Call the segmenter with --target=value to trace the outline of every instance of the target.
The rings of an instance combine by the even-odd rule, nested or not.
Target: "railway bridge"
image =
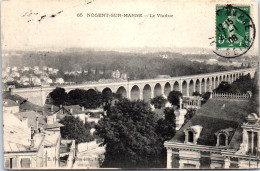
[[[241,76],[244,75],[250,74],[251,78],[253,77],[255,72],[258,68],[248,68],[244,69],[234,70],[195,75],[183,76],[164,78],[160,78],[137,80],[133,80],[127,81],[100,83],[102,82],[96,82],[84,84],[72,85],[64,85],[58,86],[64,88],[68,92],[72,90],[78,89],[91,90],[91,89],[96,90],[95,89],[101,92],[109,91],[120,94],[124,97],[128,98],[132,100],[138,99],[149,100],[149,99],[159,95],[168,95],[170,91],[174,90],[182,92],[185,96],[193,95],[191,94],[196,91],[200,93],[209,91],[210,92],[217,87],[222,81],[226,81],[232,83]],[[35,104],[42,106],[44,105],[49,94],[51,92],[57,87],[55,86],[51,86],[49,87],[42,87],[26,88],[12,89],[12,93],[20,96]]]

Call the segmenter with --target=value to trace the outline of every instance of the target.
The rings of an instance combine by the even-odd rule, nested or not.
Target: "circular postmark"
[[[216,5],[216,39],[214,44],[216,44],[216,49],[213,51],[216,55],[227,58],[232,58],[241,56],[248,52],[254,43],[256,31],[255,26],[250,15],[250,6],[240,6],[224,5],[226,6],[220,5]]]

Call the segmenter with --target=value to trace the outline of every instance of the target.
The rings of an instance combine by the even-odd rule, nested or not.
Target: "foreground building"
[[[260,145],[259,141],[260,137],[260,119],[257,114],[252,113],[248,115],[247,110],[248,101],[241,101],[219,100],[210,99],[202,108],[198,110],[195,116],[179,129],[173,139],[166,141],[164,145],[167,149],[167,168],[196,169],[232,169],[237,168],[242,169],[255,168],[259,168],[259,151]]]
[[[60,144],[61,138],[60,129],[63,125],[57,122],[56,116],[55,114],[46,116],[41,115],[38,113],[33,111],[19,112],[19,105],[14,102],[6,100],[4,103],[9,102],[5,105],[8,110],[4,109],[3,118],[4,160],[4,165],[5,169],[17,169],[50,168],[58,168],[60,161]]]

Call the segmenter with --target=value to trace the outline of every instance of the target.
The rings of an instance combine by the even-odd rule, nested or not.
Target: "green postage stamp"
[[[255,27],[253,22],[250,16],[250,6],[230,5],[217,5],[216,8],[216,51],[213,51],[218,55],[224,57],[237,57],[242,55],[246,53],[251,47],[254,41],[255,35]]]

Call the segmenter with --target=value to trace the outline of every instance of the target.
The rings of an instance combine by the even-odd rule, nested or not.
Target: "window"
[[[188,131],[188,142],[192,142],[193,143],[194,142],[194,138],[193,133],[192,131]]]
[[[196,165],[192,164],[184,164],[184,168],[189,169],[195,169],[196,167]]]
[[[219,146],[226,146],[226,135],[222,134],[220,134],[219,137]]]
[[[4,164],[6,169],[13,169],[17,168],[16,158],[8,158],[10,159],[6,159]]]
[[[10,159],[6,159],[4,163],[4,168],[6,169],[10,169],[11,168],[10,165]]]
[[[248,132],[248,153],[255,154],[256,154],[257,146],[258,143],[257,132],[248,131],[247,134]]]
[[[21,161],[21,168],[30,168],[30,159],[28,158],[22,158]]]

